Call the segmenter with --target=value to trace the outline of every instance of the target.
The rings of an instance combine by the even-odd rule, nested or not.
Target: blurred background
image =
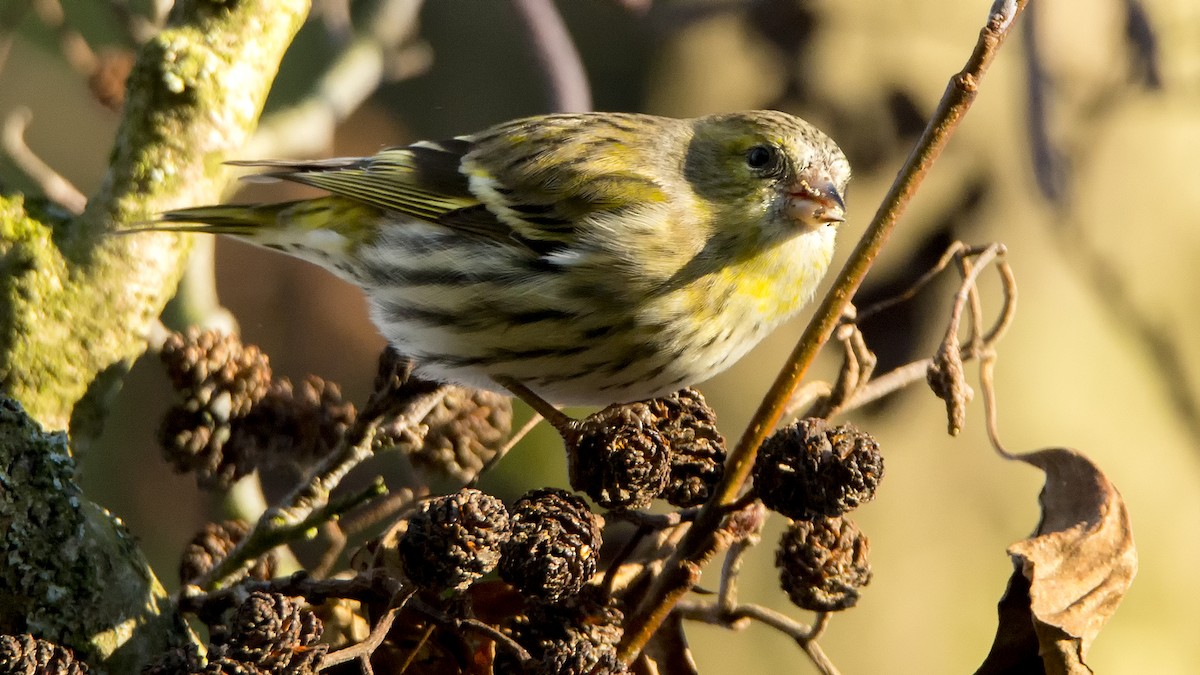
[[[974,107],[910,208],[859,296],[859,307],[906,287],[953,241],[1005,243],[1021,292],[1016,322],[998,350],[997,381],[1001,437],[1012,451],[1068,445],[1096,460],[1128,501],[1140,556],[1140,574],[1087,659],[1096,672],[1194,673],[1200,664],[1193,620],[1200,589],[1200,405],[1200,274],[1200,4],[1183,0],[1034,0],[1013,40],[1002,49]],[[595,108],[684,116],[748,108],[778,108],[801,115],[825,130],[846,150],[854,170],[840,261],[870,218],[952,74],[961,68],[987,14],[988,2],[829,0],[561,0],[558,5],[580,55]],[[855,518],[870,538],[874,578],[857,607],[834,618],[821,644],[843,672],[972,672],[992,644],[997,602],[1012,568],[1004,549],[1036,527],[1041,473],[997,457],[986,441],[978,397],[958,438],[947,437],[943,405],[921,384],[849,416],[882,442],[888,473],[877,498]],[[372,154],[382,147],[467,132],[510,118],[553,110],[552,86],[519,13],[508,1],[316,0],[316,11],[287,58],[263,120],[276,136],[260,136],[241,158]],[[33,113],[24,141],[34,153],[88,195],[101,182],[119,114],[121,83],[148,22],[170,0],[5,0],[0,3],[0,118],[23,106]],[[216,242],[216,290],[247,342],[261,346],[277,373],[299,381],[310,372],[340,384],[348,400],[364,402],[383,342],[370,326],[359,291],[308,265],[222,239]],[[135,365],[101,442],[82,457],[82,479],[89,497],[125,519],[169,587],[183,545],[221,506],[163,463],[153,434],[173,395],[156,358]],[[863,325],[881,371],[931,354],[941,337],[956,283],[948,277],[913,300]],[[808,662],[786,637],[754,624],[739,634],[688,626],[701,673],[810,672]],[[807,314],[778,332],[728,372],[701,386],[728,437],[736,439],[803,327]],[[509,499],[534,486],[567,484],[561,443],[540,427],[482,481],[484,489]],[[771,556],[781,523],[773,523],[747,563],[742,596],[807,620],[778,590]],[[300,127],[280,113],[300,111],[324,77],[326,98]],[[0,186],[34,190],[8,156],[0,158]],[[361,39],[385,45],[384,58],[359,64],[346,56]],[[288,186],[256,186],[235,199],[292,199]],[[829,380],[837,372],[837,349],[829,349],[812,376]],[[985,275],[984,310],[1000,305],[995,280]]]

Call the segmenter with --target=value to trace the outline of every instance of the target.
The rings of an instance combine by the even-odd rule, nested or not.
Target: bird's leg
[[[504,376],[497,376],[493,378],[497,384],[501,385],[540,414],[565,438],[574,431],[578,424],[577,420],[566,414],[521,383],[512,378]]]

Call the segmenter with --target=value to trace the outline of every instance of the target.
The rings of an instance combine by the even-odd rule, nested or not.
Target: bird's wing
[[[265,167],[269,170],[250,179],[274,178],[305,184],[325,190],[335,195],[375,207],[435,223],[441,222],[450,214],[479,207],[481,203],[470,191],[467,178],[459,171],[463,155],[471,146],[469,139],[457,138],[438,143],[422,142],[409,146],[386,149],[370,157],[338,158],[314,161],[235,161],[230,164],[242,166]],[[493,217],[491,224],[476,220],[476,234],[493,236],[506,234]]]
[[[387,149],[371,157],[334,159],[311,162],[248,161],[233,164],[271,168],[259,177],[282,179],[314,186],[339,196],[474,235],[505,242],[519,242],[540,255],[553,251],[571,241],[576,227],[590,214],[667,199],[661,186],[628,156],[643,130],[626,122],[606,121],[610,116],[565,115],[510,122],[476,135]]]
[[[647,139],[669,140],[655,133],[674,130],[657,128],[678,121],[644,115],[608,113],[553,115],[504,123],[472,137],[473,147],[464,157],[462,168],[471,190],[490,212],[511,228],[521,240],[552,249],[574,239],[577,227],[586,226],[591,216],[667,201],[667,193],[654,174],[662,169],[653,156],[646,157]]]

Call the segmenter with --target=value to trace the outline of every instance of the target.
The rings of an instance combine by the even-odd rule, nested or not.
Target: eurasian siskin
[[[603,113],[550,115],[510,121],[472,135],[384,150],[374,156],[305,162],[238,162],[269,169],[264,175],[328,190],[329,196],[280,204],[207,206],[168,212],[163,220],[199,224],[160,228],[226,234],[314,262],[365,290],[375,324],[396,349],[413,359],[423,377],[490,389],[516,382],[547,401],[562,404],[605,404],[650,398],[700,382],[725,369],[810,299],[830,263],[850,170],[845,156],[829,137],[798,117],[775,111],[750,111],[682,120],[637,114]]]

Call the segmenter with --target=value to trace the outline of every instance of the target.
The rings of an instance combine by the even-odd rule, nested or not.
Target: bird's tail
[[[152,231],[188,232],[231,235],[250,243],[286,251],[301,257],[306,257],[301,251],[320,251],[326,256],[340,257],[348,254],[353,248],[374,236],[377,213],[374,209],[340,198],[331,196],[276,204],[202,206],[169,211],[161,214],[157,220],[140,224],[116,234],[129,234]]]
[[[135,229],[141,230],[208,233],[213,234],[224,234],[254,239],[268,231],[283,228],[288,219],[280,217],[294,208],[299,202],[255,205],[220,205],[196,207],[175,210],[162,213],[159,220]]]

